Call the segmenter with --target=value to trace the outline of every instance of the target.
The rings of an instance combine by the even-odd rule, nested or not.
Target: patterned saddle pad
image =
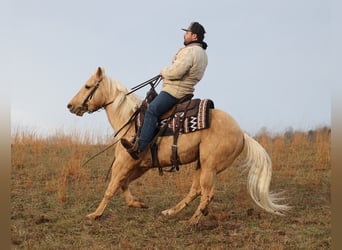
[[[168,126],[166,130],[161,136],[168,136],[173,134],[176,130],[177,123],[179,120],[179,118],[183,120],[180,124],[179,132],[182,134],[194,132],[198,130],[205,129],[209,127],[210,123],[210,114],[209,110],[214,108],[214,104],[212,100],[208,99],[204,99],[199,101],[197,105],[190,110],[188,110],[185,114],[185,110],[181,111],[175,113],[171,119],[167,118],[160,121],[159,127],[166,125]]]
[[[163,133],[159,134],[159,136],[169,136],[174,134],[179,126],[179,133],[183,134],[188,133],[195,132],[195,131],[208,128],[210,125],[210,109],[214,109],[214,104],[212,100],[208,99],[202,99],[204,100],[196,99],[192,99],[190,104],[184,103],[181,104],[181,107],[177,107],[176,111],[169,117],[162,119],[159,123],[159,129],[164,128],[162,127],[167,126]],[[137,121],[137,125],[141,127],[142,123],[139,114]],[[187,107],[187,110],[182,109],[182,107]]]

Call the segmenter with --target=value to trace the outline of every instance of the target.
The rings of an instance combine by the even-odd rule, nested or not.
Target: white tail
[[[245,147],[247,150],[247,155],[243,166],[249,168],[248,179],[247,185],[250,195],[257,205],[269,212],[279,215],[284,215],[284,212],[290,208],[290,207],[286,205],[276,204],[276,202],[284,199],[279,196],[280,195],[275,193],[271,193],[269,189],[272,175],[272,163],[270,158],[268,154],[262,146],[255,140],[251,137],[245,133],[244,135],[245,141]]]

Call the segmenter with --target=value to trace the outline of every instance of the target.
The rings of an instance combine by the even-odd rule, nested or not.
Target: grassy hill
[[[12,134],[11,155],[11,233],[12,249],[198,249],[331,249],[331,207],[330,188],[331,166],[331,129],[325,127],[310,131],[288,131],[280,135],[271,135],[265,131],[254,137],[265,147],[273,162],[273,174],[271,190],[279,191],[283,190],[292,209],[284,218],[264,212],[256,206],[248,195],[246,186],[247,176],[237,167],[239,160],[230,168],[219,175],[216,182],[215,197],[209,209],[209,215],[203,218],[197,227],[188,228],[184,222],[190,218],[198,204],[198,199],[178,215],[170,218],[163,217],[159,212],[174,205],[183,198],[190,188],[193,166],[182,166],[179,172],[159,176],[157,169],[152,169],[131,185],[132,192],[148,204],[150,209],[136,209],[127,207],[121,194],[116,195],[109,204],[102,217],[95,221],[88,221],[85,216],[96,208],[102,197],[108,183],[105,178],[113,158],[113,147],[104,152],[84,166],[81,165],[93,155],[105,148],[107,144],[92,144],[92,136],[68,135],[61,133],[45,139],[34,132],[16,132]]]

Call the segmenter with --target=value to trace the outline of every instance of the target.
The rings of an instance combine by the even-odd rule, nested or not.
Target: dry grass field
[[[145,209],[128,208],[125,203],[121,194],[117,194],[111,201],[101,218],[95,221],[88,221],[85,216],[96,208],[102,198],[107,184],[105,178],[113,157],[113,147],[92,160],[86,166],[81,165],[90,157],[106,147],[105,143],[92,144],[93,136],[70,135],[56,132],[55,136],[45,138],[31,131],[17,131],[12,133],[11,158],[11,249],[18,249],[331,249],[331,204],[330,191],[331,161],[330,157],[331,145],[330,128],[320,128],[313,131],[288,131],[281,135],[270,135],[266,132],[258,134],[256,138],[267,150],[273,162],[273,174],[271,189],[277,191],[284,191],[288,202],[292,207],[287,216],[281,217],[264,212],[255,205],[247,192],[246,184],[247,176],[237,167],[238,163],[219,175],[217,179],[215,197],[210,207],[208,216],[202,218],[198,226],[188,228],[185,223],[191,216],[198,204],[198,199],[178,215],[170,218],[162,217],[161,211],[175,205],[190,189],[193,166],[182,166],[179,172],[169,173],[159,176],[157,169],[152,169],[131,185],[133,194],[145,201],[149,208]]]

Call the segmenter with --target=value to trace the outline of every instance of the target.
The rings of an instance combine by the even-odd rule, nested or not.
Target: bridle
[[[95,85],[90,92],[83,102],[82,104],[82,108],[88,112],[88,113],[92,113],[101,109],[103,109],[114,102],[114,100],[104,104],[96,109],[92,110],[88,110],[88,104],[91,99],[92,99],[96,91],[99,87],[101,82],[102,82],[103,78],[101,78]]]

